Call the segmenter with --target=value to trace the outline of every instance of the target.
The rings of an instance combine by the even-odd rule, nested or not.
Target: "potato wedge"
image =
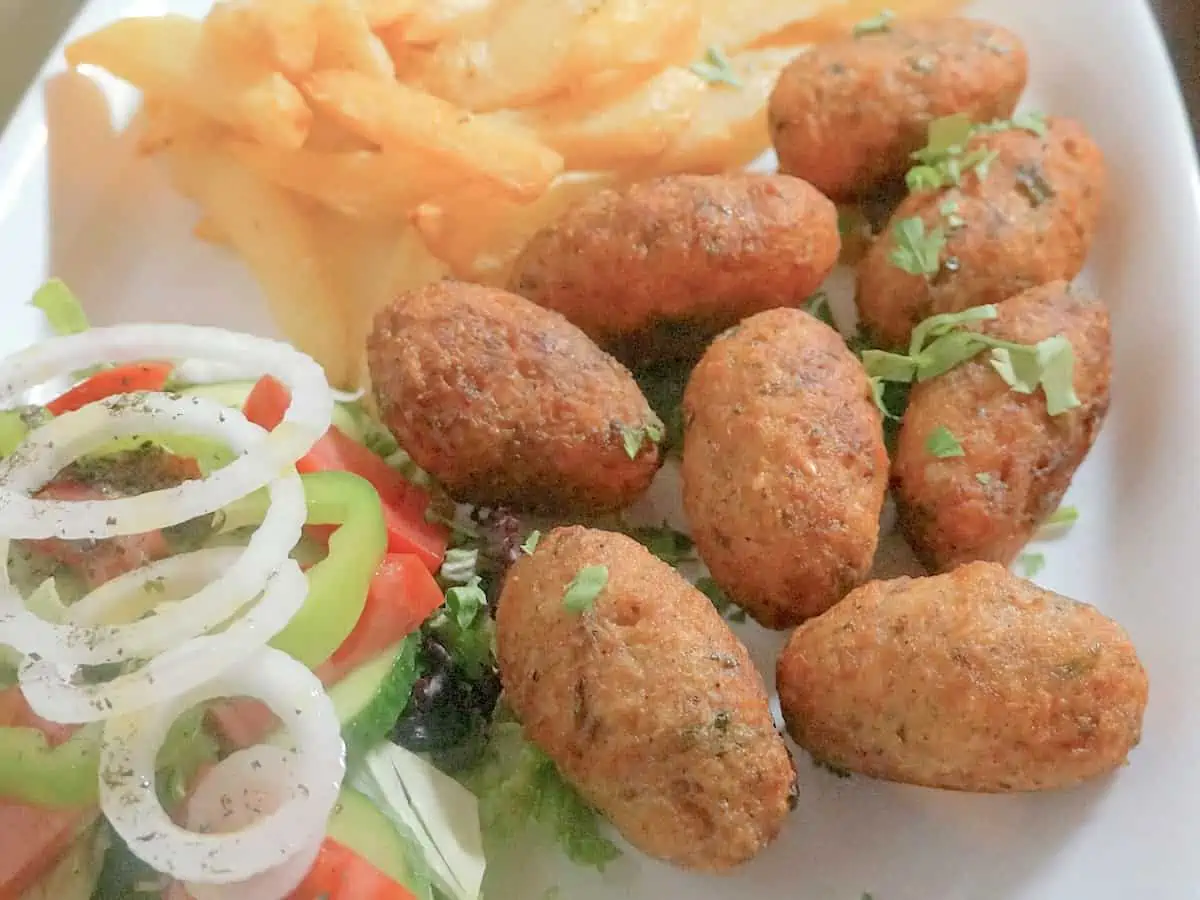
[[[368,76],[389,80],[394,78],[395,70],[387,49],[372,31],[368,20],[358,0],[315,0],[316,19],[318,26],[318,40],[315,64],[316,69],[340,69],[356,71]]]
[[[634,68],[659,69],[676,51],[681,42],[694,42],[699,28],[699,14],[695,3],[673,0],[510,0],[485,33],[446,41],[421,57],[413,73],[417,82],[432,93],[468,109],[486,111],[529,104],[567,90],[596,73]]]
[[[532,133],[507,123],[476,117],[451,104],[401,83],[385,83],[352,71],[315,72],[304,84],[311,102],[343,126],[384,149],[424,155],[464,179],[482,181],[515,198],[531,199],[541,194],[563,167],[562,157],[538,141]]]
[[[718,82],[709,83],[688,126],[660,156],[648,165],[653,174],[691,173],[712,174],[747,165],[771,145],[766,118],[767,102],[782,70],[804,48],[788,47],[746,51],[729,57],[730,69],[739,86]]]
[[[416,6],[411,17],[404,25],[403,34],[396,33],[392,36],[408,45],[428,47],[450,38],[477,34],[484,29],[493,14],[501,4],[501,0],[421,0]]]
[[[263,290],[273,318],[287,338],[324,365],[331,384],[352,389],[357,375],[348,359],[348,332],[342,310],[342,285],[334,279],[324,262],[327,250],[314,208],[297,196],[266,181],[237,162],[231,155],[207,145],[177,143],[166,152],[177,181],[190,184],[202,211],[252,271]]]
[[[346,216],[378,222],[406,221],[413,207],[440,192],[450,189],[456,180],[443,170],[429,164],[428,159],[394,151],[365,151],[333,152],[305,149],[282,151],[246,141],[230,140],[223,145],[235,159],[269,181],[317,201],[324,206]]]
[[[797,22],[808,20],[830,5],[829,0],[697,0],[702,18],[699,42],[702,47],[715,46],[730,54],[753,46],[772,37]],[[835,8],[845,4],[834,3]]]
[[[513,120],[535,132],[549,146],[561,154],[568,169],[587,170],[618,169],[654,158],[663,152],[688,125],[707,88],[703,80],[688,70],[671,66],[656,76],[594,108],[580,108],[577,98],[570,96],[511,114]]]
[[[212,219],[206,216],[201,216],[194,225],[192,231],[193,236],[202,241],[220,246],[228,246],[229,240]]]
[[[231,56],[247,55],[273,65],[290,78],[301,77],[312,69],[317,45],[317,27],[314,4],[307,2],[298,3],[293,0],[226,0],[215,4],[203,24],[206,40],[215,48],[222,48]]]
[[[162,151],[177,141],[213,140],[220,135],[223,127],[191,108],[156,95],[146,95],[132,127],[136,136],[136,147],[138,154],[153,155]]]
[[[407,20],[412,17],[420,6],[425,5],[419,0],[357,0],[357,4],[365,16],[368,23],[372,30],[382,29]]]
[[[312,116],[302,94],[281,74],[252,59],[223,60],[212,66],[205,52],[201,22],[174,14],[155,17],[122,19],[69,45],[65,53],[70,66],[89,64],[103,68],[145,92],[186,105],[252,139],[271,146],[294,148],[303,145]]]
[[[610,173],[585,173],[573,172],[556,179],[543,195],[530,203],[521,204],[477,188],[468,188],[418,206],[412,216],[412,223],[430,251],[446,263],[456,278],[501,287],[506,285],[511,267],[529,239],[537,230],[554,221],[569,208],[591,194],[615,183],[617,177]]]

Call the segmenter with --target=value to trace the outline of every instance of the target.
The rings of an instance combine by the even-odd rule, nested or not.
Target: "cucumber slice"
[[[242,408],[254,386],[254,382],[223,382],[190,386],[180,391],[183,396],[191,396],[205,398],[229,407]],[[348,436],[361,444],[364,440],[364,433],[358,419],[351,410],[341,403],[334,403],[332,423]]]
[[[417,655],[419,636],[414,634],[370,661],[357,668],[330,688],[328,692],[340,722],[348,761],[354,762],[385,738],[407,705],[415,682],[418,677]]]
[[[428,890],[428,880],[421,876],[412,860],[413,848],[383,813],[361,794],[348,787],[343,787],[338,802],[327,825],[327,835],[418,896],[426,894]]]

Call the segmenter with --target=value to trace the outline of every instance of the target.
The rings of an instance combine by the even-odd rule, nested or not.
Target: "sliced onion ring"
[[[296,783],[291,767],[296,755],[285,749],[269,745],[260,745],[232,753],[204,775],[188,800],[185,825],[190,831],[223,834],[245,828],[264,815],[275,812]],[[276,900],[287,897],[304,879],[315,861],[324,837],[322,832],[310,845],[283,863],[245,881],[219,885],[189,882],[185,885],[193,900]]]
[[[252,360],[260,372],[274,376],[290,389],[292,401],[281,422],[259,454],[272,461],[276,469],[297,461],[328,429],[333,407],[332,391],[318,362],[285,343],[211,327],[164,324],[129,324],[94,328],[80,334],[49,338],[0,361],[0,408],[17,404],[29,390],[54,378],[98,364],[131,362],[149,359],[201,359],[244,368]]]
[[[17,674],[26,700],[39,716],[59,723],[80,724],[131,714],[203,685],[215,675],[249,658],[287,625],[306,600],[308,581],[294,560],[288,560],[268,581],[263,598],[219,633],[195,637],[153,656],[144,666],[99,683],[82,683],[75,667],[59,665],[47,659],[27,656]],[[201,571],[214,575],[238,554],[238,548],[213,548],[167,559],[134,573],[144,579],[149,572],[183,573],[196,577]],[[200,592],[184,604],[172,605],[172,612],[192,603]]]
[[[286,474],[272,473],[267,487],[271,500],[265,518],[231,566],[213,573],[213,581],[184,602],[167,606],[160,614],[127,625],[84,628],[77,624],[52,624],[31,613],[11,583],[6,566],[0,566],[0,637],[20,651],[62,665],[95,665],[149,657],[165,649],[174,647],[218,626],[259,593],[299,540],[306,513],[303,485],[293,469]],[[32,492],[68,463],[107,439],[156,430],[160,433],[200,433],[225,440],[237,452],[251,452],[266,439],[266,433],[238,412],[201,398],[179,398],[162,395],[146,395],[136,401],[139,409],[113,413],[111,403],[95,404],[66,415],[39,430],[28,446],[42,446],[44,451],[9,471],[10,490]],[[122,508],[129,519],[138,519],[133,533],[176,524],[218,508],[203,493],[250,456],[245,456],[206,478],[181,484],[178,488],[109,501],[61,501],[61,516],[90,515],[95,519],[108,515],[108,532],[128,533],[119,520]],[[99,431],[70,433],[74,440],[58,438],[54,429],[76,417]],[[237,499],[256,488],[256,478],[218,491]],[[0,559],[8,559],[10,540],[1,538]],[[20,494],[36,511],[53,501],[32,501]],[[159,495],[172,495],[165,503]]]
[[[199,688],[139,714],[110,720],[105,729],[100,761],[100,801],[106,817],[134,854],[157,870],[185,882],[228,884],[246,880],[278,866],[309,848],[323,829],[335,804],[345,770],[344,748],[333,706],[315,675],[282,651],[266,648]],[[295,789],[277,810],[238,832],[222,835],[196,833],[176,826],[162,807],[154,790],[156,757],[174,720],[196,705],[219,697],[247,696],[262,700],[283,722],[298,749],[294,756]]]

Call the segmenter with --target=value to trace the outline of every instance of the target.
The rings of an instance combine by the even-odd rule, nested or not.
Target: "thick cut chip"
[[[67,46],[66,57],[72,67],[87,64],[99,66],[149,94],[186,105],[256,141],[278,147],[293,148],[303,145],[312,116],[301,93],[280,73],[253,59],[211,59],[199,22],[176,14],[155,17],[122,19]]]
[[[315,0],[316,19],[318,24],[318,39],[315,68],[319,70],[330,69],[351,70],[380,79],[391,80],[395,75],[394,66],[385,46],[372,31],[369,21],[357,0]]]
[[[290,78],[300,78],[312,69],[317,45],[317,27],[314,5],[309,2],[298,3],[293,0],[228,0],[215,4],[203,24],[206,42],[218,50],[218,57],[249,57],[274,66]]]
[[[317,72],[305,82],[310,101],[345,127],[384,149],[423,155],[439,162],[450,173],[466,181],[479,180],[517,198],[531,199],[541,194],[563,167],[562,157],[538,141],[533,133],[501,121],[474,116],[447,102],[400,83],[386,83],[352,71]]]

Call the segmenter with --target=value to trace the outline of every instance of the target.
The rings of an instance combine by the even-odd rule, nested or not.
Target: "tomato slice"
[[[0,854],[0,900],[17,900],[31,887],[70,849],[71,845],[98,813],[98,809],[46,809],[12,803],[0,803],[0,832],[3,850]]]
[[[288,900],[415,900],[411,892],[348,848],[327,837],[322,845],[316,861],[303,882],[289,896]]]
[[[55,747],[67,741],[78,729],[79,725],[66,725],[46,720],[36,714],[29,705],[21,689],[17,685],[0,691],[0,728],[16,727],[25,728],[35,728],[43,734],[51,747]]]
[[[48,404],[47,408],[54,416],[77,410],[91,403],[119,394],[141,391],[161,391],[174,368],[172,364],[164,362],[142,362],[122,365],[100,371],[81,382]]]
[[[427,521],[425,514],[431,501],[427,492],[412,484],[371,450],[348,436],[334,425],[295,466],[302,473],[325,471],[347,471],[362,477],[373,485],[383,501],[389,552],[416,555],[431,572],[440,568],[449,539],[449,531],[443,526]],[[291,401],[287,387],[271,376],[264,376],[254,386],[244,405],[244,413],[249,420],[269,430],[278,425]],[[309,528],[309,535],[318,539],[331,533],[329,528]]]

